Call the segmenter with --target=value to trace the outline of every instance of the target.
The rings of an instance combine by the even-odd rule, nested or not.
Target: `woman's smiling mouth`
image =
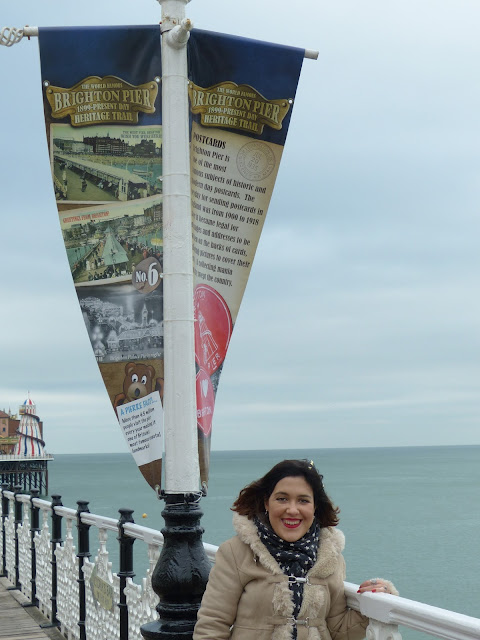
[[[282,521],[285,527],[286,526],[288,528],[295,528],[299,526],[301,522],[301,520],[295,519],[283,519]]]

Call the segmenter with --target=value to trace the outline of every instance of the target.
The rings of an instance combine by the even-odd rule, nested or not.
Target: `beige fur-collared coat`
[[[293,627],[293,600],[287,577],[259,538],[255,524],[246,517],[234,514],[234,525],[238,535],[220,545],[198,615],[193,640],[291,640]],[[341,552],[344,547],[344,537],[342,532],[334,528],[323,528],[321,532],[317,561],[308,573],[308,583],[304,585],[303,601],[297,621],[297,640],[362,640],[369,619],[347,607],[344,591],[345,563]]]

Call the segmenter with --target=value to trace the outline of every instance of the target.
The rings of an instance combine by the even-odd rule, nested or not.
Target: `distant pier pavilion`
[[[10,412],[0,411],[0,477],[1,483],[13,488],[18,487],[24,491],[38,489],[40,494],[48,495],[48,462],[54,458],[45,451],[45,443],[43,439],[43,424],[36,412],[36,405],[29,396],[19,408],[18,416]]]

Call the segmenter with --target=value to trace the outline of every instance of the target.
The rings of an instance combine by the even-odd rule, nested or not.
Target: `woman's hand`
[[[392,584],[388,581],[380,578],[374,578],[369,580],[362,582],[357,592],[358,593],[372,592],[373,593],[387,593],[391,594],[398,595],[394,589]]]

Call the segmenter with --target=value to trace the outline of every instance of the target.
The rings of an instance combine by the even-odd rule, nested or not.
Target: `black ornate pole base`
[[[209,575],[210,563],[204,550],[201,537],[204,530],[200,525],[200,519],[203,514],[199,505],[199,495],[189,494],[165,494],[166,508],[161,512],[167,526],[161,531],[164,536],[164,545],[152,577],[152,588],[161,600],[156,608],[160,619],[141,626],[141,634],[145,640],[188,640],[192,638],[198,610]]]

